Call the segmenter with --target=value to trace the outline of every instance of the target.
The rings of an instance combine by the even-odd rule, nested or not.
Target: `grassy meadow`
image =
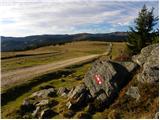
[[[28,67],[45,64],[62,60],[73,58],[82,56],[94,54],[100,54],[106,52],[108,43],[106,42],[97,42],[83,41],[79,41],[81,42],[77,42],[67,43],[63,45],[49,46],[39,48],[32,50],[23,51],[17,52],[2,52],[1,55],[1,59],[2,64],[1,68],[2,72],[21,68]]]
[[[32,50],[17,52],[2,52],[2,74],[7,71],[10,70],[20,69],[21,68],[33,66],[40,65],[61,60],[69,59],[72,58],[82,56],[94,54],[100,54],[106,52],[108,45],[108,43],[104,42],[96,42],[82,41],[80,42],[68,43],[64,45],[56,46],[50,46],[39,48]],[[83,78],[85,74],[90,68],[92,64],[93,61],[89,61],[91,62],[83,63],[69,67],[43,75],[37,77],[30,80],[29,79],[30,83],[25,83],[21,86],[16,86],[13,90],[17,89],[17,91],[15,97],[10,97],[11,100],[7,100],[8,102],[4,104],[1,108],[2,118],[20,118],[20,116],[18,116],[17,111],[25,98],[30,95],[34,92],[41,89],[46,86],[52,86],[56,88],[57,89],[61,87],[65,87],[70,88],[77,85],[83,81]],[[124,51],[126,47],[125,43],[121,43],[115,42],[114,44],[113,42],[112,53],[112,58],[116,58],[120,55],[121,51]],[[57,105],[53,107],[53,110],[58,113],[61,108],[61,103],[66,99],[61,96],[57,96],[53,98],[53,99],[59,103]],[[62,114],[58,114],[53,118],[63,118]],[[86,109],[84,107],[83,109],[77,112],[77,113],[82,112]],[[92,117],[97,116],[97,112],[94,116]],[[10,92],[12,93],[12,92],[12,88]],[[108,56],[104,56],[102,57],[106,57]]]

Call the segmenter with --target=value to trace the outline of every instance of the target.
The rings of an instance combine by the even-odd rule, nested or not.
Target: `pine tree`
[[[155,34],[154,29],[153,27],[157,24],[158,20],[158,17],[154,17],[153,12],[154,8],[153,8],[150,10],[147,9],[146,6],[145,4],[139,13],[138,16],[135,20],[135,22],[134,20],[135,25],[134,27],[130,27],[130,31],[128,32],[128,36],[127,45],[132,54],[136,54],[136,53],[140,52],[141,49],[147,45],[152,43],[153,38],[153,34]]]

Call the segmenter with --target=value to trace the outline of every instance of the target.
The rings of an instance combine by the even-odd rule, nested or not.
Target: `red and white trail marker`
[[[95,75],[94,76],[95,80],[98,85],[101,85],[103,82],[103,80],[101,76],[97,74]]]

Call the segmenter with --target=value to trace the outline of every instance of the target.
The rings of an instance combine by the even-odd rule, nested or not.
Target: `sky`
[[[18,36],[16,37],[23,36],[33,35],[48,34],[65,34],[88,33],[106,33],[120,31],[128,31],[128,26],[134,25],[134,19],[137,17],[138,13],[144,4],[150,9],[154,6],[154,15],[157,16],[159,15],[159,5],[158,0],[101,0],[0,0],[0,35],[3,36]]]

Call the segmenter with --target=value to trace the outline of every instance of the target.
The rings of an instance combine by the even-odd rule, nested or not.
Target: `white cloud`
[[[11,2],[7,2],[11,4],[3,3],[5,4],[0,7],[0,16],[1,22],[0,20],[1,32],[0,30],[1,35],[18,36],[23,36],[35,34],[51,34],[68,33],[83,32],[85,29],[85,32],[92,32],[90,28],[86,28],[82,31],[77,27],[81,26],[85,26],[97,24],[110,24],[116,27],[116,25],[121,26],[128,25],[136,16],[139,9],[135,8],[138,6],[132,6],[135,4],[128,2],[114,2],[110,1],[110,2],[103,0],[101,2],[97,1],[87,0],[77,0],[73,1],[71,0],[67,0],[67,2],[61,1],[63,0],[55,1],[48,0],[45,2],[42,0],[29,0],[29,3],[24,0],[20,2],[17,0],[12,0],[12,5]],[[109,31],[112,29],[110,28],[107,30]],[[114,30],[116,30],[115,27]]]

